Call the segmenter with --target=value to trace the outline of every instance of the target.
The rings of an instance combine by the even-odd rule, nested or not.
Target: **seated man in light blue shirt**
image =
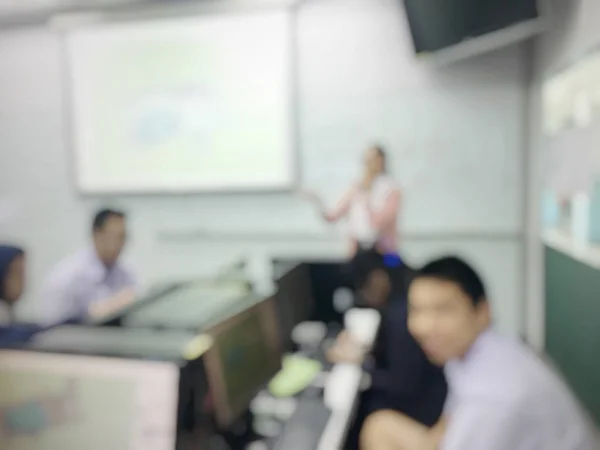
[[[136,284],[134,274],[118,260],[126,243],[126,221],[125,214],[119,211],[104,209],[96,214],[93,223],[93,245],[59,263],[46,280],[43,296],[43,322],[48,323],[57,323],[69,320],[78,320],[89,316],[98,317],[125,306],[134,300]]]
[[[559,377],[522,343],[502,337],[491,329],[491,313],[484,286],[480,278],[470,266],[458,258],[448,257],[429,263],[418,272],[409,289],[409,329],[430,359],[440,365],[444,365],[449,386],[449,393],[442,419],[431,429],[397,413],[384,411],[370,417],[363,430],[362,449],[367,450],[595,450],[600,448],[579,406]]]

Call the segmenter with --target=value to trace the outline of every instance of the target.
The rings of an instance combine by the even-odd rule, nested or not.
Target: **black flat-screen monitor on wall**
[[[475,38],[479,38],[517,25],[534,21],[539,18],[540,13],[537,0],[403,0],[416,52],[419,54],[437,52]]]

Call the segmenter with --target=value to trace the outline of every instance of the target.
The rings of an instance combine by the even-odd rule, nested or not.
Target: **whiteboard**
[[[78,189],[86,193],[202,192],[207,191],[286,189],[294,183],[291,72],[291,19],[289,11],[277,9],[229,14],[212,14],[182,19],[164,19],[140,22],[97,24],[68,31],[66,38],[72,118],[75,176]]]

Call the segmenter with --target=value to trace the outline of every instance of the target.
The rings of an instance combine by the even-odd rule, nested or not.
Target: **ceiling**
[[[44,21],[53,15],[59,13],[84,10],[130,5],[134,3],[147,3],[153,0],[0,0],[0,24],[5,25],[18,25]]]
[[[301,0],[0,0],[0,27],[10,27],[28,25],[47,22],[51,18],[59,14],[83,11],[97,11],[132,10],[131,7],[141,5],[171,6],[175,4],[193,7],[200,5],[204,6],[212,4],[219,5],[254,7],[264,5],[285,5],[290,6],[301,2]]]

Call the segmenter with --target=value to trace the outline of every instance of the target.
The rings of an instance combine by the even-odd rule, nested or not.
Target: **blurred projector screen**
[[[294,178],[291,60],[292,56],[290,12],[282,10],[229,14],[212,14],[187,18],[93,25],[71,30],[66,35],[69,71],[69,90],[77,188],[84,193],[164,193],[287,189],[293,186]]]

